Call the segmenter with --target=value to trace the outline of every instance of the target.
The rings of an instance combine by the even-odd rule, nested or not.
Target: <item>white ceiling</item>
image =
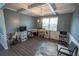
[[[42,16],[46,15],[50,15],[54,14],[49,7],[48,4],[45,4],[34,7],[29,9],[28,6],[32,5],[34,3],[7,3],[5,6],[5,8],[11,9],[12,10],[17,11],[21,9],[25,9],[23,10],[22,10],[19,12],[30,16],[41,16],[42,14]],[[53,11],[56,12],[58,14],[70,13],[74,12],[75,8],[76,8],[77,4],[73,3],[55,3],[56,10]],[[51,7],[53,8],[52,5]],[[38,2],[37,4],[39,4]]]
[[[6,7],[9,8],[11,8],[17,10],[21,8],[27,8],[29,4],[30,6],[30,3],[29,3],[6,3]]]
[[[70,13],[74,11],[77,5],[73,3],[64,3],[60,4],[61,3],[57,4],[56,5],[56,10],[57,8],[56,12],[59,14]]]

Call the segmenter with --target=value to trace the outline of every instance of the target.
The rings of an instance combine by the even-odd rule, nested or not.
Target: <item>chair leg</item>
[[[58,54],[61,55],[61,54],[62,53]]]
[[[59,56],[59,52],[60,54],[59,50],[57,56]]]

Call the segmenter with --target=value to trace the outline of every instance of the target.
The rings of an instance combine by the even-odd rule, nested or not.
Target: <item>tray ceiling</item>
[[[54,14],[51,10],[49,6],[47,5],[49,4],[43,3],[7,3],[5,6],[5,8],[17,11],[18,12],[31,16],[39,16],[52,15]],[[74,12],[75,8],[76,8],[77,4],[73,3],[50,3],[52,4],[49,3],[51,7],[54,11],[55,13],[59,14],[70,13]],[[54,8],[55,6],[55,10]],[[54,4],[54,5],[53,6],[53,4]]]

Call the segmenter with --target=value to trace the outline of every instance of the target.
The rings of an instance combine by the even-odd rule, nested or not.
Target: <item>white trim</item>
[[[50,3],[47,3],[47,4],[49,7],[51,11],[55,16],[56,14],[56,13],[53,7],[52,7]]]
[[[16,12],[17,10],[7,7],[5,7],[5,8]]]
[[[0,41],[0,44],[3,46],[4,49],[8,49],[8,46],[6,44],[7,41],[5,40],[5,36],[0,33],[0,39],[1,41]],[[3,42],[5,43],[3,44]],[[5,42],[4,41],[5,41]]]
[[[3,48],[8,49],[7,38],[6,34],[7,36],[6,30],[6,26],[4,17],[3,15],[3,23],[4,21],[3,28],[4,35],[5,43],[5,47]],[[4,13],[2,14],[4,15]],[[2,11],[3,11],[3,10],[2,9]]]
[[[79,47],[79,44],[77,40],[70,34],[69,33],[69,37],[70,41],[71,41]]]
[[[42,5],[31,8],[30,9],[38,8],[46,6],[48,4],[44,4]]]
[[[3,10],[1,9],[0,11],[2,16],[0,17],[2,17],[3,27],[2,25],[3,31],[3,35],[1,32],[0,36],[1,40],[0,38],[0,42],[4,49],[8,49],[7,40],[6,31],[5,22]]]

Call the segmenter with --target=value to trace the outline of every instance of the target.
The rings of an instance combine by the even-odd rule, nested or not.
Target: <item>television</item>
[[[63,31],[60,31],[60,34],[67,35],[67,32]]]
[[[20,26],[19,29],[20,32],[25,31],[26,31],[26,26]]]

